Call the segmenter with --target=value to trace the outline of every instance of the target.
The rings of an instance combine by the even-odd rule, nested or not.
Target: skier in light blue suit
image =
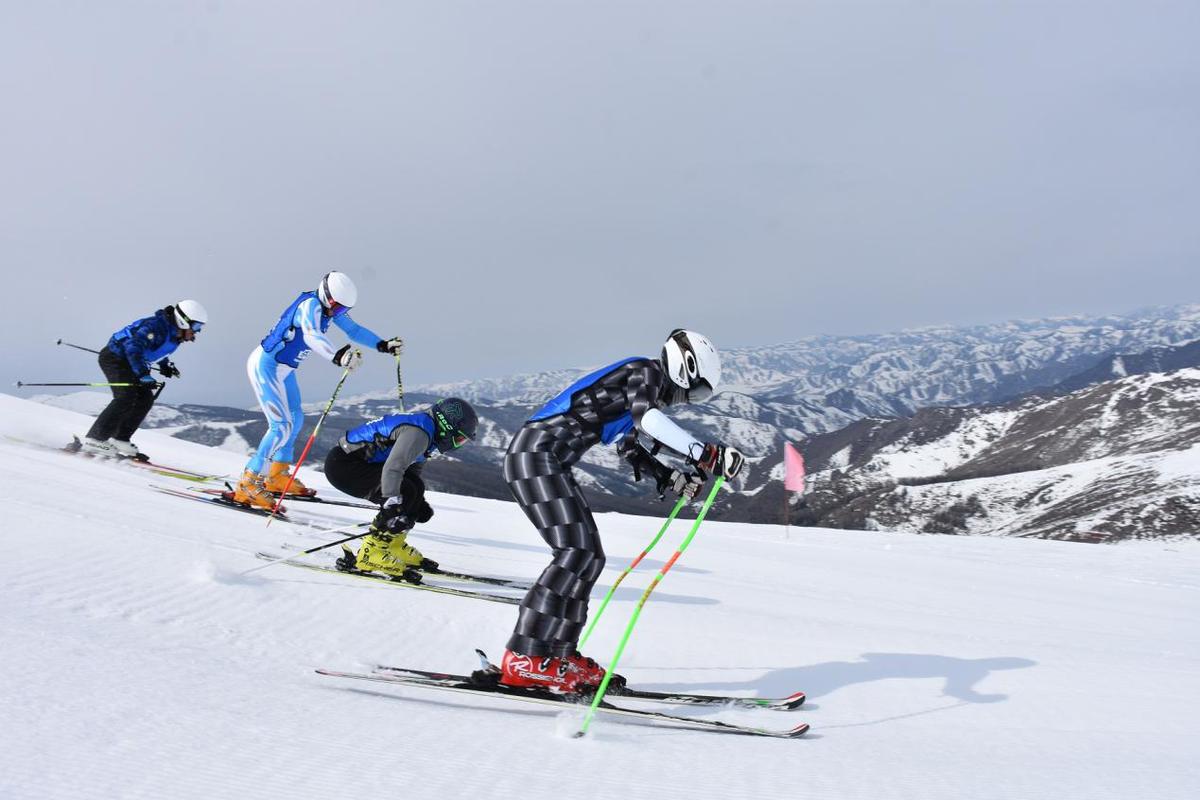
[[[235,502],[268,509],[275,505],[272,493],[281,494],[291,479],[289,494],[314,494],[288,473],[294,459],[294,444],[303,422],[300,391],[294,370],[313,352],[340,367],[354,369],[361,361],[361,356],[350,343],[336,350],[326,334],[330,324],[336,325],[356,344],[374,348],[382,353],[398,354],[404,343],[397,337],[385,340],[370,330],[354,322],[347,313],[357,300],[357,290],[350,278],[343,273],[334,271],[325,275],[316,291],[303,292],[290,304],[247,361],[247,374],[269,426],[233,494]]]

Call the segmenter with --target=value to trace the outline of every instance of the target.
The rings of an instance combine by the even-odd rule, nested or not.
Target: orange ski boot
[[[236,503],[270,511],[275,505],[275,498],[265,489],[262,477],[257,473],[247,469],[230,497]]]
[[[293,479],[289,471],[290,464],[285,462],[272,462],[269,469],[269,473],[265,481],[265,487],[266,491],[276,495],[280,495],[287,491],[288,496],[316,496],[316,491],[307,487],[297,478]],[[289,479],[291,482],[290,489],[288,485]]]

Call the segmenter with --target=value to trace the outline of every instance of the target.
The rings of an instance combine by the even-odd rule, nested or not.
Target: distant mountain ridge
[[[1177,346],[1155,346],[1143,352],[1110,355],[1091,368],[1061,381],[1042,393],[1051,395],[1060,395],[1069,393],[1093,384],[1130,375],[1169,371],[1200,366],[1200,340]]]
[[[939,327],[877,335],[810,337],[787,344],[723,349],[723,390],[705,405],[670,409],[671,416],[700,437],[732,443],[749,455],[748,474],[720,498],[713,517],[753,521],[783,521],[782,446],[785,441],[800,442],[812,469],[826,468],[839,452],[867,453],[904,438],[910,447],[950,434],[971,418],[992,419],[979,408],[1027,397],[1060,394],[1097,380],[1109,380],[1122,369],[1127,373],[1187,362],[1200,348],[1200,304],[1145,310],[1126,315],[1031,320],[961,328]],[[484,497],[510,498],[498,468],[509,439],[534,409],[596,365],[509,377],[422,386],[408,393],[410,409],[453,393],[471,399],[482,417],[480,441],[448,458],[431,461],[428,472],[434,488]],[[186,406],[156,408],[149,424],[168,428],[182,438],[244,451],[259,440],[266,426],[257,410]],[[580,478],[596,509],[653,514],[662,511],[645,484],[636,485],[612,448],[594,448],[579,466]],[[395,410],[395,397],[388,391],[342,399],[323,428],[314,452],[323,455],[348,427]],[[322,403],[306,406],[315,413]]]
[[[1175,345],[1200,338],[1200,304],[1142,310],[1127,315],[1077,316],[1018,321],[971,327],[933,327],[878,335],[809,337],[791,343],[749,348],[722,348],[723,394],[748,395],[761,407],[778,410],[792,437],[829,431],[866,416],[901,416],[929,406],[1002,402],[1038,388],[1048,387],[1092,367],[1103,357],[1120,353],[1139,353],[1154,347]],[[424,386],[423,392],[533,406],[592,367]]]
[[[1200,536],[1200,369],[1190,368],[1169,372],[1131,375],[1049,398],[1033,396],[998,406],[923,409],[905,420],[865,420],[838,432],[809,440],[807,451],[814,487],[796,516],[805,524],[950,533],[979,533],[1047,536],[1057,538]]]

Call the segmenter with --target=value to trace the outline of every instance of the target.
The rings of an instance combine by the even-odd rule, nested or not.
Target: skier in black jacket
[[[154,312],[152,316],[136,320],[115,333],[100,352],[98,362],[106,378],[115,385],[110,386],[114,398],[99,415],[82,441],[84,451],[102,455],[141,458],[142,454],[130,440],[145,418],[156,399],[159,383],[151,373],[151,365],[155,364],[163,377],[178,377],[180,372],[168,357],[185,341],[190,342],[208,321],[207,311],[196,300],[184,300]]]
[[[476,437],[478,415],[467,401],[452,397],[437,401],[428,411],[406,414],[389,414],[349,430],[326,456],[325,476],[339,491],[380,504],[380,508],[357,554],[348,553],[341,565],[350,568],[402,577],[410,567],[437,569],[437,563],[425,557],[407,541],[407,535],[416,524],[428,522],[435,512],[425,499],[425,485],[420,474],[427,459],[439,453],[450,453]]]

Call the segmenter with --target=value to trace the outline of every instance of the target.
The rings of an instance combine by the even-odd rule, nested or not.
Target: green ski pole
[[[615,653],[606,671],[603,679],[579,729],[575,734],[576,738],[584,736],[607,690],[609,683],[641,612],[649,596],[689,545],[709,511],[724,480],[724,476],[718,477],[707,497],[690,531],[673,555],[654,577],[639,600],[630,619]]]
[[[618,586],[656,545],[689,499],[685,495],[680,497],[670,514],[666,519],[655,537],[618,577],[603,599],[578,644],[578,649],[582,650]]]

